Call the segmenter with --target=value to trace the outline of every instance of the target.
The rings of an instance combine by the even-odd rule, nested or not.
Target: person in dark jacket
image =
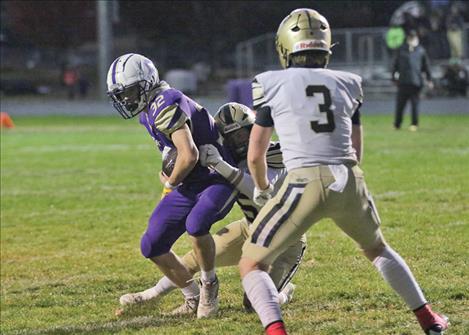
[[[411,131],[416,131],[418,126],[418,120],[420,92],[424,84],[423,72],[425,74],[429,88],[432,89],[433,87],[427,54],[423,46],[419,45],[419,39],[415,31],[410,31],[406,38],[406,43],[398,50],[393,64],[392,73],[392,80],[398,86],[394,125],[395,129],[400,129],[406,104],[410,99],[412,110],[412,120],[410,128]]]

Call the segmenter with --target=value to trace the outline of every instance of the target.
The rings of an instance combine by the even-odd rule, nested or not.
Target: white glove
[[[265,190],[261,190],[256,187],[255,186],[254,191],[253,200],[255,204],[262,207],[263,206],[272,198],[272,194],[274,190],[273,184],[269,183],[269,185]]]
[[[212,168],[219,164],[223,159],[215,146],[210,144],[205,144],[207,145],[201,145],[199,148],[199,160],[202,166],[207,167],[212,167]]]

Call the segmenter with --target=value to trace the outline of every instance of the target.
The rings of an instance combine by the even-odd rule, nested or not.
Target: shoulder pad
[[[180,91],[173,89],[169,89],[163,91],[156,96],[153,100],[150,105],[150,113],[155,119],[159,113],[165,109],[170,106],[178,103],[180,99],[182,94]]]

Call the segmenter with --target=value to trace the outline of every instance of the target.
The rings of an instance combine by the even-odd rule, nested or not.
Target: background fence
[[[373,28],[334,29],[332,36],[333,43],[338,43],[333,49],[333,54],[331,58],[331,67],[338,68],[354,69],[368,81],[378,81],[386,78],[389,82],[389,71],[392,54],[386,45],[385,37],[389,27],[377,27]],[[278,58],[275,48],[275,33],[268,33],[239,43],[236,48],[236,72],[238,78],[246,78],[267,70],[279,69]],[[449,59],[448,46],[445,50],[434,50],[432,60],[433,65],[441,64]],[[464,59],[467,63],[469,56],[469,24],[466,24],[463,33],[463,41]],[[446,39],[446,35],[443,33],[437,37]],[[435,44],[433,38],[428,45]],[[425,46],[425,39],[421,42]]]

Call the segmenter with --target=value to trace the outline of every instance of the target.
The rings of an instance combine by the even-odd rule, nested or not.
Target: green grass
[[[157,176],[160,165],[160,157],[146,132],[135,120],[125,121],[118,118],[85,117],[17,117],[15,130],[2,130],[1,141],[1,334],[262,334],[262,328],[256,316],[242,312],[242,291],[236,267],[219,269],[221,309],[218,319],[203,320],[163,317],[160,313],[169,311],[182,301],[181,293],[173,293],[158,303],[149,303],[129,310],[121,317],[114,316],[119,296],[126,292],[140,290],[154,284],[161,275],[150,262],[142,257],[139,250],[139,240],[151,212],[159,198],[161,189]],[[364,120],[365,134],[364,168],[369,188],[373,192],[383,222],[382,228],[388,242],[405,258],[436,310],[445,312],[451,319],[451,334],[468,334],[469,324],[469,116],[423,116],[421,129],[416,133],[392,130],[390,116],[366,116]],[[420,334],[419,326],[404,304],[384,283],[374,269],[350,241],[329,221],[322,221],[308,232],[308,250],[294,282],[298,285],[294,301],[283,309],[287,326],[292,334]],[[189,239],[185,236],[176,245],[175,250],[181,255],[189,249]],[[237,207],[215,229],[241,216]]]

